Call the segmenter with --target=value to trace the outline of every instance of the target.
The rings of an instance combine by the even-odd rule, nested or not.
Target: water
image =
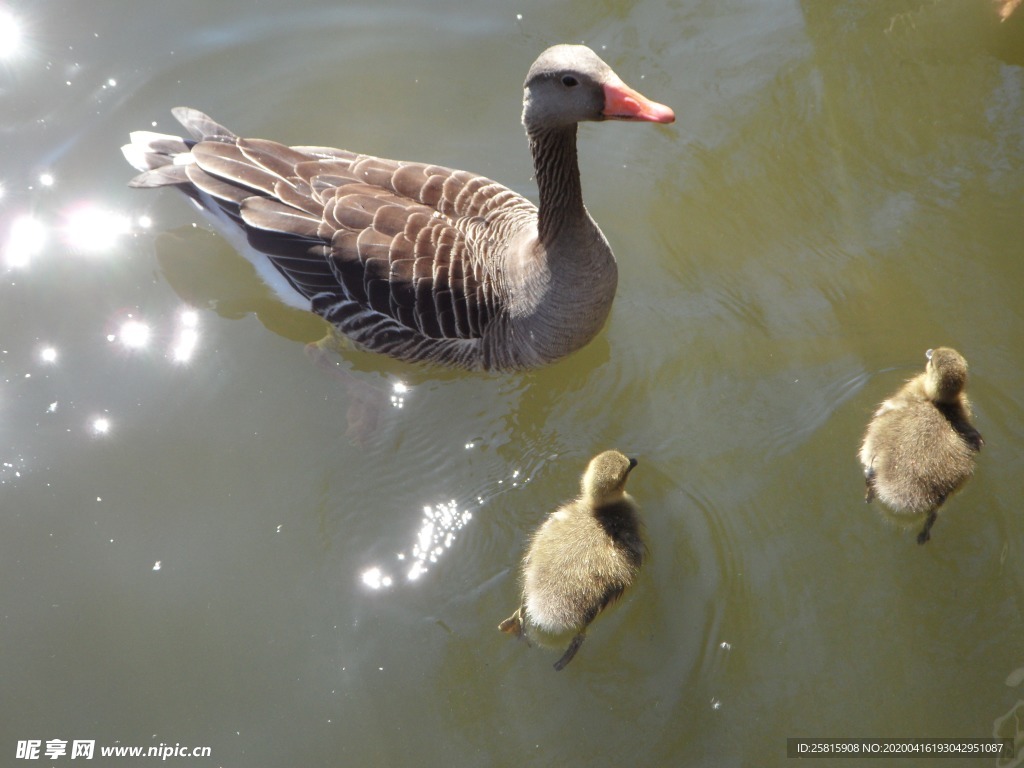
[[[0,647],[4,648],[0,750],[9,757],[24,739],[94,739],[99,746],[210,746],[212,758],[177,759],[196,765],[783,765],[788,736],[1021,737],[1024,598],[1019,499],[1022,491],[1024,42],[1018,17],[1000,26],[985,3],[620,3],[589,5],[260,3],[250,0],[164,3],[34,2],[5,4],[22,22],[22,47],[3,58],[0,338]],[[118,148],[135,129],[172,130],[171,106],[196,105],[241,134],[330,145],[469,168],[533,194],[518,101],[526,67],[548,43],[587,41],[634,87],[677,110],[676,125],[584,125],[580,138],[585,199],[620,257],[620,288],[608,327],[592,345],[564,362],[530,374],[482,376],[427,370],[350,352],[333,371],[311,364],[303,348],[322,334],[320,322],[276,304],[239,258],[175,194],[132,190]],[[643,507],[652,556],[633,592],[599,623],[565,672],[550,670],[560,651],[529,648],[495,629],[516,605],[515,567],[530,531],[550,508],[573,494],[588,457],[612,446],[641,459],[629,487]],[[864,504],[856,448],[874,406],[923,366],[925,349],[953,345],[970,361],[977,424],[986,439],[976,478],[948,504],[925,548]],[[28,215],[47,237],[39,251],[11,246],[12,229],[38,244]]]

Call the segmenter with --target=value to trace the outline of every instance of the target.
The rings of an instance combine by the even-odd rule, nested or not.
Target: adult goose
[[[246,257],[285,303],[319,314],[360,347],[407,361],[424,361],[468,369],[519,370],[550,363],[583,347],[600,331],[608,315],[617,284],[617,265],[607,241],[583,204],[576,149],[577,124],[582,121],[622,120],[673,123],[674,111],[633,91],[589,47],[559,44],[543,52],[530,68],[525,84],[523,119],[534,163],[540,206],[488,178],[431,164],[390,160],[327,147],[287,146],[268,140],[241,138],[196,109],[178,108],[172,112],[193,138],[139,131],[122,150],[130,163],[143,172],[130,182],[135,187],[177,187],[215,218],[218,227]]]

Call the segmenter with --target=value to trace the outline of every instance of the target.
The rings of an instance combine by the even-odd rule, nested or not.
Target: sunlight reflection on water
[[[127,216],[100,206],[90,201],[72,206],[65,215],[65,225],[63,229],[63,240],[74,251],[91,254],[98,254],[111,250],[118,242],[121,237],[131,231],[131,221]]]
[[[99,255],[111,252],[119,243],[122,237],[133,232],[136,226],[140,229],[145,229],[152,225],[149,217],[140,217],[134,227],[130,217],[94,202],[80,202],[70,205],[60,216],[64,223],[57,230],[63,243],[67,246],[70,252],[85,255]],[[36,257],[43,253],[54,227],[44,218],[36,214],[21,213],[12,218],[3,251],[4,262],[9,270],[28,268]],[[52,177],[44,176],[41,180],[49,179],[52,185]]]
[[[371,589],[378,590],[394,586],[400,577],[396,573],[401,574],[405,583],[415,582],[421,578],[453,548],[460,534],[483,507],[508,491],[521,488],[530,483],[536,467],[525,472],[514,468],[506,478],[496,480],[491,491],[475,496],[471,501],[461,503],[455,499],[423,506],[419,524],[410,547],[394,555],[396,562],[391,568],[383,564],[375,564],[362,570],[359,577],[362,583]],[[470,442],[464,445],[465,450],[472,450],[477,444]]]
[[[172,360],[178,363],[185,363],[190,361],[199,342],[199,332],[198,328],[199,316],[195,310],[185,309],[178,315],[178,329],[171,353]]]
[[[128,351],[140,351],[151,347],[155,341],[169,339],[166,356],[173,363],[184,364],[191,362],[198,348],[201,337],[199,325],[199,313],[187,304],[177,313],[174,330],[170,333],[158,334],[150,323],[137,318],[132,312],[118,312],[112,320],[117,329],[108,332],[105,338],[109,343],[116,344]]]
[[[392,389],[392,393],[390,397],[390,401],[393,407],[398,408],[403,408],[405,403],[405,396],[411,389],[407,385],[400,381],[394,383]]]
[[[15,218],[10,227],[4,251],[4,258],[8,269],[19,269],[26,268],[37,255],[42,252],[47,240],[47,231],[42,222],[30,215],[25,214]]]
[[[21,52],[23,38],[19,21],[14,15],[6,11],[0,10],[0,60],[9,60],[17,56]]]
[[[397,553],[396,558],[405,568],[405,581],[416,581],[429,570],[430,566],[437,563],[439,559],[455,542],[457,533],[472,519],[473,513],[468,509],[460,509],[457,501],[449,501],[423,507],[423,516],[413,544],[408,553],[404,552]],[[373,589],[379,589],[391,586],[394,578],[380,566],[372,566],[362,572],[361,579],[364,584]]]
[[[104,436],[110,433],[111,423],[109,418],[102,416],[98,416],[93,419],[91,423],[91,431],[96,436]]]
[[[121,325],[119,333],[117,337],[123,346],[130,349],[141,349],[146,347],[149,343],[151,335],[151,330],[148,325],[140,321],[132,319],[125,322]]]

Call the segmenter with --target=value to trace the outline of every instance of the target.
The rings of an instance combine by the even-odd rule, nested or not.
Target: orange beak
[[[608,119],[636,121],[645,121],[666,124],[674,122],[675,118],[673,110],[669,107],[650,100],[628,86],[621,81],[604,84],[605,106],[602,114]]]

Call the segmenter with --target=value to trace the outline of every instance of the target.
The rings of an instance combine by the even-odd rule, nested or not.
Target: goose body
[[[634,501],[625,491],[627,476],[637,462],[616,451],[606,451],[591,460],[581,482],[581,496],[551,513],[534,533],[522,563],[522,600],[519,610],[499,625],[499,629],[522,636],[530,626],[550,635],[574,634],[569,646],[555,666],[559,671],[572,660],[584,639],[586,628],[604,608],[614,601],[632,584],[641,567],[645,553],[638,510]]]
[[[588,47],[558,44],[544,52],[531,67],[525,83],[523,120],[533,157],[540,205],[491,180],[474,174],[425,163],[395,161],[328,147],[286,146],[269,140],[241,138],[201,112],[186,107],[172,110],[191,138],[135,131],[122,152],[141,173],[130,182],[133,187],[178,187],[206,212],[286,303],[318,313],[361,347],[407,361],[423,361],[469,369],[519,370],[550,363],[584,346],[601,330],[609,312],[617,284],[617,266],[608,242],[583,205],[576,151],[577,123],[612,119],[672,123],[673,111],[634,92]]]
[[[918,544],[927,542],[940,506],[970,478],[974,470],[974,455],[985,443],[971,422],[971,408],[964,390],[967,379],[967,363],[959,353],[949,348],[928,349],[925,372],[908,381],[897,393],[879,406],[866,431],[859,455],[865,474],[867,503],[877,497],[897,515],[926,516],[925,524],[918,536]]]

